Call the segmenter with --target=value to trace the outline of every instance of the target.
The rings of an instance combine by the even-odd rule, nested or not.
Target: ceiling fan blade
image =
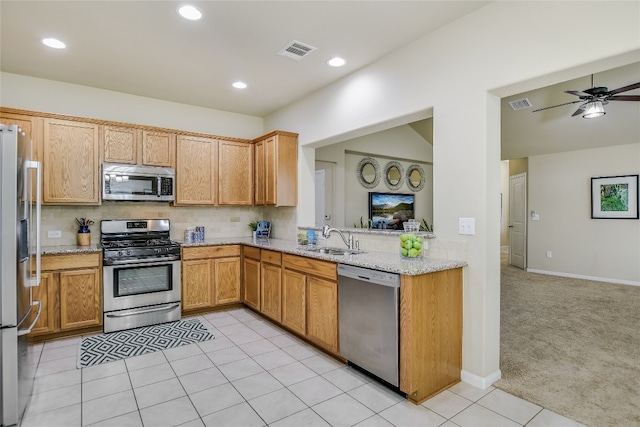
[[[629,91],[635,89],[640,88],[640,82],[633,84],[616,89],[612,90],[608,92],[609,95],[613,95],[619,93]]]
[[[563,91],[566,93],[581,97],[591,97],[592,95],[588,93],[581,91],[567,90],[569,91]]]
[[[617,96],[612,96],[607,98],[607,100],[612,101],[640,101],[640,95],[615,95]]]
[[[534,110],[531,112],[536,112],[545,110],[558,107],[561,106],[573,104],[581,102],[583,102],[583,100],[578,100],[570,102],[569,102],[552,106],[542,108]]]

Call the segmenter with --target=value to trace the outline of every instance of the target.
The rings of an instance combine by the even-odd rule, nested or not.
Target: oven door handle
[[[107,317],[112,318],[118,318],[130,316],[151,313],[151,312],[168,311],[180,307],[180,303],[173,303],[165,306],[150,308],[146,308],[124,312],[106,314]]]
[[[165,265],[172,262],[176,261],[180,261],[180,255],[170,256],[171,257],[156,258],[151,261],[145,262],[141,262],[140,259],[111,261],[109,260],[103,260],[103,265],[106,267],[149,267],[161,265]]]

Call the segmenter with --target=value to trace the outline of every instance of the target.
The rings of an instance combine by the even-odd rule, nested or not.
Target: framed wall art
[[[622,176],[596,177],[591,178],[591,203],[592,207],[591,218],[596,219],[639,219],[639,204],[638,189],[639,175],[626,175]]]

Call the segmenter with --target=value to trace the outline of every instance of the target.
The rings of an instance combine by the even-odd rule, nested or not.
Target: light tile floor
[[[80,337],[48,342],[42,345],[33,396],[22,427],[125,426],[229,426],[248,427],[269,425],[274,427],[329,426],[409,426],[546,426],[581,426],[578,423],[492,387],[484,391],[461,382],[420,405],[414,405],[366,376],[338,362],[246,309],[235,309],[198,316],[217,338],[213,340],[77,370],[76,361]]]

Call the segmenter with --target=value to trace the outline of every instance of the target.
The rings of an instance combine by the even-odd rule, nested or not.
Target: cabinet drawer
[[[228,246],[211,246],[195,247],[183,248],[182,257],[183,260],[189,260],[213,258],[240,256],[240,245],[230,245]]]
[[[283,267],[286,268],[325,278],[330,280],[337,281],[337,264],[330,262],[312,259],[306,257],[284,254],[283,257]]]
[[[262,250],[261,253],[261,261],[280,266],[281,264],[281,258],[282,254],[279,252],[272,251],[268,250]]]
[[[247,258],[251,258],[256,260],[260,260],[260,249],[255,247],[248,246],[244,246],[243,249],[244,256]]]
[[[42,255],[41,266],[42,271],[51,271],[75,269],[90,268],[95,268],[100,266],[100,262],[102,257],[102,253],[93,253],[89,254],[73,254],[51,255]]]

